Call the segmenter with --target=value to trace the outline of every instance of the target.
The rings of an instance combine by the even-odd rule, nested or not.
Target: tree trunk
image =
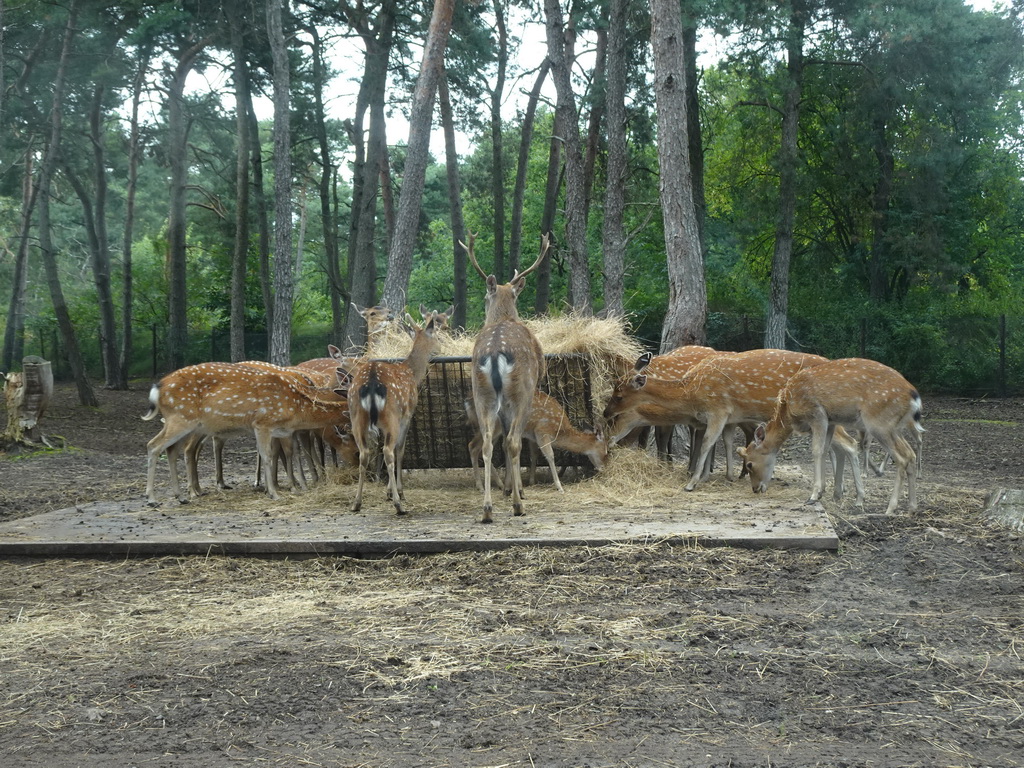
[[[559,0],[545,0],[547,45],[557,97],[556,112],[559,116],[557,121],[565,148],[565,238],[569,256],[569,280],[568,303],[574,310],[583,314],[591,314],[589,263],[586,244],[585,195],[584,169],[576,104],[570,77],[571,62],[566,54],[566,32]]]
[[[509,264],[509,273],[514,273],[518,268],[521,259],[522,225],[527,170],[534,129],[536,109],[544,82],[550,69],[550,62],[546,57],[540,67],[528,100],[522,121],[516,178],[514,186],[510,231]]]
[[[355,120],[349,124],[349,135],[354,147],[353,183],[351,224],[348,251],[348,278],[351,302],[347,309],[344,337],[338,341],[348,353],[362,349],[367,339],[365,322],[359,312],[353,310],[352,303],[365,307],[376,305],[377,273],[375,239],[381,145],[384,141],[384,108],[389,57],[393,41],[396,9],[393,3],[387,1],[381,7],[377,29],[368,29],[360,15],[349,12],[350,23],[360,34],[365,43],[364,70],[356,106]],[[369,131],[364,142],[363,122],[366,111],[370,113]]]
[[[538,268],[534,310],[537,315],[547,314],[550,299],[551,270],[558,250],[557,241],[554,236],[554,222],[557,211],[559,193],[562,177],[561,155],[562,143],[559,137],[563,130],[560,125],[560,117],[556,110],[553,121],[553,133],[550,140],[544,203],[540,227],[539,237],[549,233],[551,251],[549,255]]]
[[[874,142],[873,148],[878,167],[878,172],[872,195],[872,241],[869,268],[869,295],[874,302],[889,299],[889,284],[885,276],[889,259],[888,234],[891,198],[895,163],[893,152],[888,139],[886,118],[880,116],[875,118],[873,126]]]
[[[269,357],[270,362],[280,365],[291,365],[291,320],[294,286],[292,247],[292,232],[290,108],[290,79],[288,53],[283,28],[283,15],[288,0],[270,0],[266,6],[268,34],[273,63],[275,204],[274,209],[274,293],[275,309],[271,331]]]
[[[597,29],[596,59],[591,81],[591,103],[584,160],[584,202],[585,220],[589,220],[597,157],[599,152],[601,133],[601,125],[606,109],[606,97],[607,83],[606,79],[608,36],[608,4],[603,4],[601,13],[604,24]]]
[[[72,0],[68,14],[59,63],[52,89],[51,132],[40,170],[39,187],[39,245],[53,307],[66,356],[78,389],[80,403],[85,406],[98,407],[98,402],[88,379],[75,332],[61,286],[56,254],[51,235],[50,198],[51,181],[56,170],[62,133],[63,92],[71,41],[75,34],[77,10],[76,1]]]
[[[379,131],[379,149],[378,153],[381,200],[385,226],[385,251],[390,252],[394,238],[396,227],[396,210],[394,196],[394,183],[391,171],[389,152],[386,133],[386,123],[381,121]]]
[[[95,204],[93,210],[93,219],[95,223],[95,246],[93,250],[93,273],[100,318],[100,344],[104,367],[106,387],[112,389],[127,389],[127,382],[121,370],[118,346],[116,312],[114,304],[111,277],[111,260],[106,220],[107,178],[105,155],[105,133],[102,119],[105,88],[101,82],[94,86],[90,115],[90,137],[93,149],[94,169]]]
[[[452,323],[455,328],[464,328],[466,324],[467,284],[467,255],[459,242],[466,242],[466,236],[461,197],[461,186],[455,140],[455,130],[449,90],[446,76],[442,76],[439,81],[438,97],[443,131],[445,137],[447,178],[453,240],[454,295],[453,302],[455,308]]]
[[[139,111],[141,96],[149,61],[148,49],[140,58],[133,83],[128,156],[128,175],[126,193],[122,259],[123,260],[121,336],[120,369],[124,378],[124,384],[127,389],[129,371],[133,357],[133,311],[134,293],[133,270],[133,248],[135,205],[138,182],[138,169],[140,158],[140,144]]]
[[[270,270],[270,233],[268,209],[264,181],[262,153],[262,145],[257,118],[250,98],[247,105],[247,112],[249,123],[249,135],[252,153],[252,192],[255,205],[258,230],[258,269],[265,316],[265,326],[268,336],[273,325],[274,303]]]
[[[697,40],[697,27],[692,19],[684,22],[683,35],[683,45],[686,75],[687,105],[687,134],[694,202],[699,240],[703,256],[706,251],[706,245],[704,237],[704,224],[706,212],[706,197],[705,192],[702,133],[700,115],[696,44]]]
[[[188,127],[184,111],[184,90],[187,77],[199,55],[208,43],[208,38],[180,49],[168,88],[168,152],[170,163],[167,270],[168,274],[168,318],[169,324],[167,345],[170,369],[177,369],[184,365],[188,336],[187,307],[186,201],[188,138]]]
[[[248,264],[249,229],[249,170],[251,150],[250,146],[248,105],[250,101],[249,78],[244,41],[244,18],[239,4],[235,9],[230,25],[235,99],[236,135],[235,193],[236,200],[234,240],[231,264],[230,309],[229,331],[230,335],[230,358],[234,363],[247,359],[245,339],[246,280]]]
[[[787,39],[787,61],[788,85],[784,100],[780,148],[778,157],[779,195],[775,242],[771,270],[769,304],[764,339],[764,348],[785,348],[788,308],[789,273],[794,241],[797,177],[799,109],[802,92],[803,66],[803,47],[805,16],[802,0],[793,0]]]
[[[682,26],[679,5],[675,0],[651,0],[651,37],[657,110],[659,170],[669,288],[669,302],[662,332],[661,349],[666,351],[685,344],[700,344],[704,342],[707,307],[705,278],[694,204],[687,135],[688,113]]]
[[[505,173],[503,153],[503,125],[501,111],[508,61],[508,38],[503,7],[500,0],[493,0],[498,39],[495,83],[490,93],[491,169],[491,189],[492,193],[494,253],[493,269],[499,283],[505,282],[507,275],[511,275],[510,269],[506,274],[505,259]]]
[[[25,155],[25,165],[23,181],[21,223],[12,279],[12,293],[7,315],[7,323],[5,329],[2,365],[4,371],[10,371],[23,356],[25,321],[25,296],[27,288],[28,255],[32,218],[35,209],[38,193],[38,184],[34,184],[33,160],[35,155],[30,143]]]
[[[419,218],[428,154],[434,99],[438,79],[441,73],[454,12],[455,0],[435,0],[420,71],[413,97],[410,114],[410,131],[395,233],[388,257],[388,267],[382,294],[384,305],[397,312],[405,306],[408,283],[412,267],[412,257],[419,226]]]
[[[624,301],[625,261],[626,240],[624,227],[625,191],[628,169],[625,98],[626,94],[626,22],[627,0],[612,0],[609,15],[608,47],[606,65],[606,130],[607,138],[606,181],[602,240],[604,260],[604,315],[621,317],[625,315]]]

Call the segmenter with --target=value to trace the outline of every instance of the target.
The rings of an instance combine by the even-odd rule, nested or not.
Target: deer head
[[[475,233],[469,233],[469,245],[460,241],[460,245],[465,249],[473,266],[486,283],[485,306],[485,324],[492,324],[504,319],[519,320],[516,301],[526,285],[525,278],[539,267],[550,248],[550,237],[547,233],[542,237],[540,254],[534,263],[522,273],[516,270],[510,282],[501,286],[493,274],[489,275],[481,268],[475,256]]]

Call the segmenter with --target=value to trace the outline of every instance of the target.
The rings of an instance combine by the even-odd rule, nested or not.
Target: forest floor
[[[294,765],[298,766],[1020,766],[1024,746],[1024,535],[988,521],[982,510],[993,489],[1024,487],[1024,401],[925,396],[924,470],[918,511],[881,515],[893,475],[869,479],[869,512],[825,500],[843,542],[838,552],[704,548],[663,542],[588,548],[515,548],[504,551],[364,559],[345,558],[269,559],[214,557],[0,560],[0,738],[6,767]],[[65,450],[0,458],[0,522],[99,500],[139,499],[145,490],[145,444],[158,428],[142,421],[148,385],[128,392],[98,391],[100,409],[78,407],[74,388],[59,384],[42,429],[67,441]]]

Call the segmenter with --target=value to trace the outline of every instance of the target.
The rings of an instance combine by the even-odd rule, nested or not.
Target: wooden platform
[[[232,491],[220,492],[221,504],[178,505],[172,501],[152,508],[141,499],[119,502],[97,502],[0,524],[0,555],[79,557],[228,554],[233,555],[322,555],[381,556],[391,554],[494,550],[517,546],[596,546],[622,542],[669,540],[692,544],[837,550],[838,535],[820,505],[805,505],[793,493],[771,499],[731,486],[727,499],[720,494],[683,493],[658,505],[638,508],[580,503],[570,491],[560,495],[549,489],[531,491],[526,516],[513,517],[506,500],[497,494],[493,525],[479,524],[479,497],[476,493],[452,494],[444,510],[432,510],[417,502],[412,480],[406,483],[410,513],[399,518],[383,498],[383,488],[369,489],[363,512],[352,513],[340,502],[327,508],[291,504],[286,510],[232,510]]]

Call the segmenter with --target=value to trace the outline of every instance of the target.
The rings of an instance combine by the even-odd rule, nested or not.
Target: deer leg
[[[725,428],[726,415],[715,416],[709,420],[706,426],[700,453],[697,460],[696,467],[703,467],[716,443]],[[704,472],[692,474],[684,489],[688,491],[694,490],[696,486],[704,477]]]
[[[538,447],[531,441],[527,441],[528,445],[529,459],[529,468],[527,476],[528,484],[532,486],[536,484],[536,471],[538,462],[537,457]],[[553,474],[555,470],[553,465],[551,466]]]
[[[522,501],[522,476],[519,470],[522,442],[521,438],[514,431],[505,436],[506,465],[511,469],[511,488],[506,488],[506,494],[510,494],[512,498],[513,512],[514,516],[522,516],[524,513]]]
[[[554,455],[553,446],[551,442],[547,442],[538,446],[546,459],[551,472],[554,485],[559,492],[565,492],[561,482],[555,462]]]
[[[177,452],[168,449],[187,437],[195,429],[179,422],[176,426],[173,419],[166,419],[164,427],[147,445],[148,462],[147,477],[147,497],[149,505],[156,505],[158,501],[155,494],[155,478],[157,465],[162,453],[168,451],[168,460],[171,471],[172,488],[175,498],[180,499],[176,463]]]
[[[481,523],[492,523],[493,502],[491,491],[494,427],[494,417],[490,414],[485,415],[478,412],[478,420],[481,424],[482,434],[482,456],[484,477],[483,481],[484,507]]]
[[[402,506],[396,478],[396,455],[394,439],[389,432],[384,441],[383,448],[384,462],[387,469],[388,477],[388,496],[392,501],[396,509],[397,514],[400,515],[406,514]]]
[[[279,495],[273,461],[274,442],[269,429],[261,428],[255,428],[255,433],[258,453],[262,461],[262,465],[267,494],[272,499],[279,499]]]
[[[201,448],[205,441],[205,437],[196,434],[192,434],[185,443],[184,452],[187,481],[190,497],[199,497],[201,493],[198,474],[198,458]]]
[[[814,469],[814,478],[808,503],[819,502],[824,490],[825,462],[829,444],[829,425],[826,416],[822,413],[817,413],[810,424],[811,440],[811,450]]]
[[[215,469],[215,481],[219,489],[228,489],[230,486],[225,482],[223,471],[224,466],[223,459],[224,448],[226,441],[224,437],[214,435],[212,439]]]
[[[367,443],[361,431],[353,430],[353,436],[356,442],[359,459],[359,476],[356,496],[350,511],[359,511],[361,508],[364,484],[370,460],[369,452],[367,449]]]

